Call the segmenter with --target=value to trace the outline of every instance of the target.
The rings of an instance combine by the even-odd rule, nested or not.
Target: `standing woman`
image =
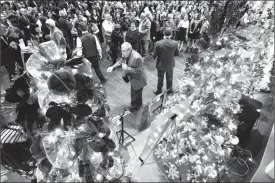
[[[102,21],[101,17],[99,13],[96,9],[93,9],[92,12],[91,18],[91,22],[97,25],[98,29],[98,33],[96,33],[97,36],[100,42],[102,43],[104,42],[103,38],[102,29]]]
[[[169,26],[172,30],[172,39],[175,39],[176,29],[176,24],[174,19],[174,15],[173,14],[169,14],[168,17],[168,22],[167,20],[168,28]]]
[[[182,17],[181,19],[181,15],[179,11],[176,11],[175,14],[175,24],[176,26],[175,39],[176,40],[178,41],[178,47],[180,47],[180,43],[179,39],[180,31],[178,26],[180,21],[181,21]]]
[[[112,65],[114,65],[115,64],[119,54],[119,47],[122,45],[123,41],[123,37],[121,33],[121,26],[119,24],[115,24],[114,29],[114,30],[111,35],[111,42],[110,47],[111,51]]]
[[[136,26],[136,23],[133,21],[132,23],[131,21],[130,28],[127,32],[126,34],[125,41],[130,43],[131,44],[133,49],[136,51],[140,50],[139,49],[139,33]]]
[[[114,23],[116,24],[120,24],[121,26],[122,22],[121,17],[119,11],[116,11],[114,15]]]
[[[188,16],[187,14],[183,15],[185,14],[180,15],[182,16],[182,20],[180,21],[178,26],[179,32],[178,39],[179,37],[179,51],[182,51],[183,43],[186,43],[187,41],[187,34],[189,30],[189,23]]]
[[[198,13],[194,13],[194,18],[191,20],[190,27],[188,34],[188,38],[189,38],[187,47],[186,52],[188,52],[190,47],[190,50],[194,49],[192,47],[192,46],[194,42],[198,39],[199,39],[200,34],[200,30],[202,26],[202,21],[199,20],[199,16]]]
[[[156,42],[162,39],[161,25],[160,22],[160,14],[157,13],[156,16]]]

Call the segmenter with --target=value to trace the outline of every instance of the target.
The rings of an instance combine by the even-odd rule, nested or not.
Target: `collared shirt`
[[[98,39],[97,36],[93,35],[95,36],[96,46],[98,53],[98,54],[102,56],[102,50]],[[82,48],[82,42],[81,41],[79,37],[77,37],[76,42],[76,46],[77,48]],[[81,51],[78,51],[77,54],[79,56],[83,55],[82,54],[82,50],[83,49],[80,49]],[[88,31],[82,31],[82,34],[89,33]]]
[[[105,20],[104,20],[102,26],[104,29],[106,34],[107,32],[107,35],[111,34],[114,28],[114,26],[113,22]]]
[[[178,28],[182,27],[183,28],[189,28],[189,21],[188,20],[184,21],[186,20],[181,20],[179,23]]]

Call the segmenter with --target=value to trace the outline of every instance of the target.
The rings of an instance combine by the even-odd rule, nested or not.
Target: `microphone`
[[[169,119],[173,120],[179,115],[175,114]]]

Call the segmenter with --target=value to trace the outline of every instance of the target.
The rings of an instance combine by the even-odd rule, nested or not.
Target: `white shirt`
[[[107,34],[111,34],[114,28],[114,26],[113,22],[112,22],[105,20],[104,19],[102,26],[104,30]]]
[[[97,36],[93,35],[95,36],[96,46],[98,52],[101,57],[102,55],[102,50],[98,39]],[[76,43],[76,48],[81,48],[82,48],[82,44],[81,39],[78,37],[77,36]],[[83,49],[80,49],[81,51],[78,51],[77,54],[79,56],[83,55],[82,54],[82,50]],[[83,31],[82,34],[87,33],[89,32],[87,31]]]
[[[40,33],[41,31],[42,24],[40,20],[38,19],[36,23],[38,25],[37,29]]]
[[[189,28],[189,21],[187,20],[188,21],[183,20],[182,19],[179,23],[178,27],[187,28]]]

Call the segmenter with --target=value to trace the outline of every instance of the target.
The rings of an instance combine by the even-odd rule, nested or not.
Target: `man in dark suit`
[[[130,82],[131,86],[131,105],[129,108],[130,112],[138,111],[142,105],[143,100],[142,99],[142,93],[143,89],[147,84],[147,78],[144,70],[143,63],[143,59],[139,53],[132,49],[131,43],[125,42],[121,45],[122,59],[115,64],[107,69],[107,72],[111,72],[115,69],[120,68],[118,67],[122,66],[122,76],[125,82]]]
[[[168,94],[173,93],[173,89],[172,85],[173,79],[173,70],[175,66],[175,63],[174,56],[179,56],[179,52],[177,44],[177,42],[173,40],[171,40],[172,33],[172,29],[168,27],[164,31],[164,39],[157,42],[156,41],[154,56],[153,54],[154,59],[157,59],[156,68],[157,66],[158,74],[158,80],[157,89],[152,92],[156,95],[162,93],[163,82],[164,78],[164,74],[166,73],[166,84],[168,92]]]
[[[83,53],[84,57],[90,61],[92,66],[94,69],[97,76],[100,80],[102,84],[105,84],[107,81],[107,79],[105,79],[101,71],[100,66],[98,60],[102,59],[102,50],[99,41],[97,37],[91,33],[88,32],[88,27],[86,22],[81,22],[80,25],[80,27],[82,31],[82,36],[80,37],[81,43],[82,45],[77,46],[79,47],[83,47]]]

